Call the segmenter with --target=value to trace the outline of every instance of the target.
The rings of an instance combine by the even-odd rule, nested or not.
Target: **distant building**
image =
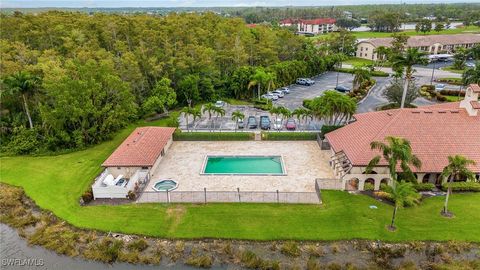
[[[314,35],[332,32],[337,31],[336,20],[332,18],[326,18],[308,19],[310,20],[302,19],[294,19],[288,18],[280,21],[280,26],[289,27],[293,26],[297,28],[297,32],[301,34],[314,34]]]
[[[416,48],[430,55],[454,53],[456,48],[470,48],[480,44],[480,34],[459,34],[455,35],[438,35],[416,36],[410,37],[407,42],[407,47],[412,48]],[[377,53],[374,51],[379,47],[390,47],[393,40],[393,38],[374,38],[370,39],[364,40],[358,42],[356,56],[360,58],[369,59],[374,61],[378,59]]]
[[[345,18],[350,19],[354,18],[353,17],[352,14],[353,16],[352,12],[348,11],[344,11],[343,13]]]

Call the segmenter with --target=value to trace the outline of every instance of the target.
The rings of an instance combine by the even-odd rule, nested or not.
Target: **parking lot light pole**
[[[433,85],[434,73],[436,66],[436,61],[433,61],[433,65],[431,79],[430,85]]]

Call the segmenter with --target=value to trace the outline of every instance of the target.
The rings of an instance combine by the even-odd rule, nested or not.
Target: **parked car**
[[[471,62],[467,63],[464,65],[468,68],[475,68],[476,66],[476,64],[474,63],[469,63]]]
[[[310,86],[311,85],[315,84],[315,81],[308,78],[306,79]]]
[[[346,93],[350,92],[350,89],[344,86],[340,85],[339,85],[334,88],[334,89],[339,92]]]
[[[223,101],[219,101],[221,100],[217,101],[216,100],[215,106],[218,107],[223,107],[227,104]]]
[[[273,94],[274,93],[268,93],[261,96],[261,97],[266,99],[274,101],[278,100],[279,97],[278,96]]]
[[[289,130],[295,130],[296,128],[296,123],[294,119],[290,118],[291,119],[288,119],[285,125],[286,129]]]
[[[283,128],[283,119],[279,118],[277,118],[273,120],[273,129],[276,130],[282,130]]]
[[[435,86],[435,90],[438,91],[445,90],[445,84],[436,84]]]
[[[284,95],[283,91],[279,90],[276,90],[272,92],[272,94],[276,95],[280,98],[283,98],[284,96]]]
[[[313,84],[311,80],[309,79],[304,78],[300,78],[296,80],[296,83],[300,85],[304,85],[309,86]]]
[[[284,94],[289,94],[290,93],[290,89],[288,87],[284,87],[280,89]]]
[[[255,116],[249,116],[247,122],[247,127],[250,129],[256,129],[258,126],[258,124]]]
[[[237,127],[239,129],[243,129],[244,127],[244,121],[242,120],[238,120]]]
[[[264,130],[269,130],[271,127],[271,122],[268,116],[264,115],[263,115],[261,116],[260,117],[260,128]]]

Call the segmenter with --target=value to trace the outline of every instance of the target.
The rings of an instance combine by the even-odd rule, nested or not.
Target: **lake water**
[[[414,30],[416,24],[412,23],[411,23],[402,24],[402,25],[400,29],[403,30]],[[363,32],[370,31],[370,28],[365,26],[361,26],[352,30],[352,31],[359,32]],[[460,22],[452,22],[450,25],[450,29],[454,29],[463,24]],[[434,25],[433,26],[434,28]]]
[[[0,256],[1,260],[0,269],[5,270],[10,270],[19,269],[24,270],[28,269],[37,270],[87,270],[110,270],[114,269],[125,270],[137,269],[141,270],[160,269],[173,269],[190,270],[197,269],[183,265],[155,265],[136,265],[121,263],[112,265],[98,262],[69,257],[57,254],[44,248],[37,246],[29,246],[25,240],[19,236],[16,230],[4,224],[0,223]]]

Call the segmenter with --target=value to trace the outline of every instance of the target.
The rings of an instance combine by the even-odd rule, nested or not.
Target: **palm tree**
[[[277,123],[278,117],[281,113],[281,107],[273,106],[269,111],[272,116],[274,116],[275,120],[275,123]],[[282,121],[282,126],[283,124],[283,119]],[[279,131],[280,131],[280,129],[276,130]]]
[[[475,67],[473,68],[469,68],[463,73],[462,80],[464,85],[475,84],[480,84],[480,61],[477,61]]]
[[[5,78],[4,82],[8,87],[12,94],[20,93],[22,97],[24,110],[28,119],[30,129],[33,129],[33,122],[31,117],[27,99],[33,92],[39,83],[39,78],[25,71],[21,71]]]
[[[220,116],[222,117],[224,116],[226,112],[224,108],[222,107],[220,107],[214,106],[213,111],[215,114],[215,119],[214,130],[216,125],[216,124],[218,120],[219,115]],[[221,127],[220,125],[220,129],[221,131]]]
[[[236,122],[235,129],[235,133],[237,130],[239,120],[243,120],[245,117],[245,115],[241,112],[237,110],[232,113],[232,120]]]
[[[441,177],[445,178],[449,178],[448,188],[445,200],[444,207],[441,213],[445,216],[451,216],[451,213],[448,212],[448,205],[449,197],[452,193],[452,189],[451,185],[453,181],[458,180],[462,177],[466,177],[469,180],[475,180],[475,175],[472,171],[468,169],[468,166],[477,164],[474,161],[466,158],[466,157],[459,155],[449,156],[448,158],[449,164],[444,168],[442,172]]]
[[[371,75],[370,71],[362,67],[355,67],[353,72],[354,74],[353,85],[353,89],[356,90],[356,89],[360,89],[362,84],[366,81],[370,80],[371,79]]]
[[[383,63],[387,60],[388,56],[391,52],[391,49],[387,47],[383,46],[379,46],[376,50],[375,48],[375,52],[377,55],[377,62],[378,60],[380,64],[377,66],[383,66]]]
[[[203,106],[202,113],[203,113],[207,112],[209,117],[210,118],[208,118],[210,122],[211,122],[212,111],[213,112],[214,112],[216,107],[215,104],[211,103],[208,103]],[[210,128],[212,124],[212,123],[210,123]]]
[[[415,156],[412,152],[411,146],[409,141],[405,139],[397,137],[388,136],[384,139],[387,143],[376,141],[371,142],[370,146],[372,150],[378,150],[382,152],[382,156],[378,155],[371,160],[367,166],[367,171],[371,171],[376,165],[378,165],[382,157],[387,162],[389,170],[390,175],[393,181],[391,182],[396,182],[398,179],[396,170],[398,165],[401,169],[407,180],[414,180],[414,175],[410,167],[411,164],[416,168],[421,168],[421,162],[416,155]]]
[[[265,83],[267,75],[263,68],[257,68],[255,72],[250,79],[250,81],[248,85],[248,89],[249,89],[254,86],[258,87],[257,88],[257,92],[258,98],[260,98],[261,86]]]
[[[288,108],[284,107],[279,107],[279,114],[281,115],[283,119],[287,119],[291,117],[292,115],[292,113]]]
[[[186,120],[186,123],[187,131],[189,131],[189,116],[192,115],[193,111],[194,110],[190,107],[184,107],[181,111],[182,115],[183,113]]]
[[[420,64],[425,66],[428,62],[427,58],[425,58],[425,54],[417,49],[419,48],[408,48],[404,54],[398,54],[393,56],[393,62],[392,66],[393,70],[399,74],[404,73],[405,77],[405,83],[402,98],[401,104],[401,108],[404,108],[406,95],[408,90],[409,84],[412,78],[414,72],[413,65]]]
[[[390,198],[394,201],[394,208],[391,222],[389,226],[390,231],[396,230],[395,223],[396,214],[399,208],[401,208],[406,205],[418,204],[421,195],[417,192],[412,183],[407,182],[403,181],[399,182],[398,183],[394,181],[391,187],[387,188],[386,192],[390,194]]]
[[[265,83],[267,87],[267,92],[268,92],[275,87],[276,75],[275,73],[271,72],[267,72],[265,78]]]
[[[303,119],[306,117],[306,113],[307,109],[300,107],[298,108],[296,108],[292,113],[292,115],[296,117],[298,121],[300,127],[301,119]]]
[[[202,114],[200,108],[192,108],[191,114],[193,117],[193,123],[192,123],[195,128],[195,123],[196,119],[202,118],[201,117]]]

